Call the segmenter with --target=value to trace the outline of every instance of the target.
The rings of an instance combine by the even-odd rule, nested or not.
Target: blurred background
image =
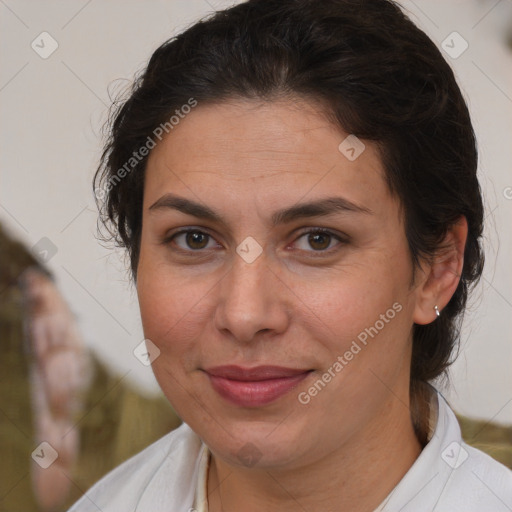
[[[212,11],[235,3],[217,0],[111,0],[107,2],[96,0],[0,0],[0,120],[0,224],[10,240],[18,240],[25,247],[27,266],[36,265],[51,278],[61,297],[60,308],[70,307],[68,321],[76,324],[81,344],[92,359],[93,377],[76,386],[100,386],[96,401],[82,403],[74,412],[81,422],[91,408],[111,410],[109,389],[122,389],[126,400],[164,409],[165,421],[137,445],[120,450],[108,460],[111,467],[179,423],[171,410],[166,410],[151,370],[140,358],[140,345],[143,339],[135,290],[129,279],[127,263],[121,251],[103,247],[96,239],[97,216],[91,183],[102,148],[101,130],[112,98],[145,64],[158,45]],[[399,3],[439,47],[454,70],[472,113],[480,154],[480,178],[486,205],[486,267],[483,279],[473,295],[464,324],[459,356],[442,391],[460,415],[482,421],[467,426],[475,436],[489,425],[512,425],[512,169],[512,0],[404,0]],[[33,479],[24,471],[0,490],[0,511],[4,496]],[[15,429],[15,421],[2,397],[0,419]],[[83,479],[85,488],[108,469],[108,464]],[[500,444],[512,444],[512,431],[505,429]],[[112,428],[117,429],[124,413],[118,412]],[[9,270],[18,276],[21,267]],[[0,374],[5,385],[8,373]],[[22,293],[18,299],[26,305]]]

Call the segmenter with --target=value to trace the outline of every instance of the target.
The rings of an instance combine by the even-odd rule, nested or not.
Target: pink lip
[[[212,386],[219,395],[234,404],[243,407],[258,407],[273,402],[294,388],[309,374],[311,370],[289,368],[274,366],[262,366],[251,368],[244,368],[236,366],[220,366],[204,370],[209,376]]]

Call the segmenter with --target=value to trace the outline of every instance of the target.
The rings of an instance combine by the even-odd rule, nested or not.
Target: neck
[[[420,454],[422,447],[416,436],[409,409],[395,397],[380,410],[372,423],[367,425],[336,450],[311,464],[287,469],[275,469],[267,470],[240,468],[229,465],[217,457],[212,456],[208,480],[208,492],[209,512],[229,512],[240,510],[245,512],[268,511],[295,511],[299,508],[313,512],[329,510],[360,512],[373,511],[387,496],[399,482]]]

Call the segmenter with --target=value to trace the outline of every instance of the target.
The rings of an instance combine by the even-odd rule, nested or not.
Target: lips
[[[228,366],[220,366],[206,369],[205,371],[208,375],[213,389],[223,398],[233,404],[243,407],[260,407],[276,400],[289,392],[308,376],[311,370],[305,369],[297,369],[275,366],[260,366],[252,368],[245,368],[232,365]]]

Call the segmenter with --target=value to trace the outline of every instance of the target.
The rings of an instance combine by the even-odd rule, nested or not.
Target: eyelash
[[[313,250],[309,251],[301,250],[299,251],[310,253],[312,257],[321,257],[327,255],[329,255],[342,245],[348,243],[348,237],[343,237],[323,228],[309,228],[309,229],[300,233],[294,241],[293,243],[295,243],[305,235],[316,234],[326,235],[339,242],[335,247],[324,250]],[[165,238],[162,243],[165,245],[170,245],[178,236],[190,233],[197,233],[209,237],[208,242],[212,239],[214,240],[214,237],[208,233],[200,229],[194,228],[187,228],[179,231]],[[188,254],[193,253],[199,254],[205,252],[207,249],[184,249],[179,247],[175,249],[179,252]]]

